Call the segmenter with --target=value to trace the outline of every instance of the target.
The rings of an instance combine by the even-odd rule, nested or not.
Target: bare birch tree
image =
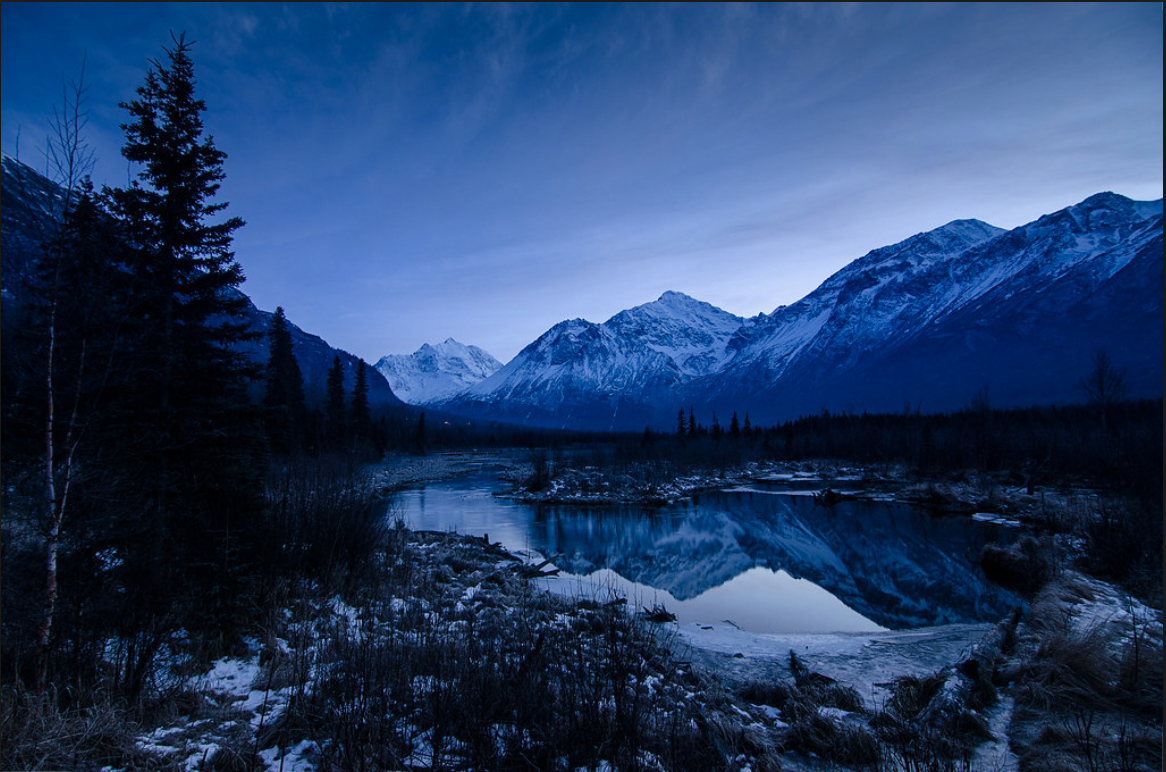
[[[47,295],[47,335],[44,364],[45,403],[43,464],[45,529],[45,581],[41,620],[37,628],[36,645],[37,653],[34,686],[38,692],[45,689],[53,625],[58,595],[58,562],[63,524],[72,483],[77,446],[82,432],[79,423],[80,393],[84,379],[86,348],[83,340],[75,365],[75,392],[71,395],[59,394],[57,388],[59,320],[62,275],[67,257],[64,224],[76,204],[82,182],[93,168],[93,155],[82,134],[88,119],[83,62],[79,80],[66,85],[63,81],[61,104],[54,109],[45,151],[46,177],[59,186],[60,195],[51,194],[46,202],[50,223],[56,232],[41,234],[52,282]],[[71,396],[71,402],[58,443],[58,408]]]

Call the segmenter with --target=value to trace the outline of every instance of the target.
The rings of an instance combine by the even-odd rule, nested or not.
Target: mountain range
[[[1080,384],[1101,349],[1124,371],[1128,397],[1162,396],[1163,293],[1162,201],[1141,202],[1105,192],[1010,231],[976,220],[959,220],[871,252],[843,268],[798,302],[746,320],[680,293],[666,292],[658,300],[619,313],[600,325],[579,318],[556,324],[500,369],[456,395],[429,403],[457,415],[555,428],[611,430],[670,429],[680,409],[694,407],[701,423],[747,411],[755,425],[821,412],[944,411],[959,409],[985,397],[996,407],[1079,402],[1086,398]]]
[[[1127,397],[1161,398],[1163,391],[1163,201],[1135,201],[1113,193],[1102,193],[1009,231],[975,220],[958,220],[859,257],[798,302],[746,319],[677,292],[619,313],[601,324],[580,319],[564,320],[541,335],[504,366],[481,349],[449,339],[405,356],[385,356],[369,374],[369,402],[381,406],[402,406],[401,400],[473,419],[580,430],[672,430],[679,410],[692,409],[702,424],[748,414],[755,426],[822,412],[950,411],[987,399],[995,407],[1083,402],[1082,382],[1099,350],[1124,372]],[[50,203],[61,191],[28,167],[3,156],[2,279],[4,327],[7,331],[26,289]],[[350,390],[359,359],[292,325],[293,344],[310,400],[322,401],[327,370],[339,355]],[[256,332],[266,333],[273,317],[247,301],[247,316]],[[244,347],[256,362],[266,362],[267,342],[262,337]]]

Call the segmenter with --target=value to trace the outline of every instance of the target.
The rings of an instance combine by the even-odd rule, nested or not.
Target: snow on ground
[[[971,769],[986,772],[1016,772],[1019,767],[1019,762],[1008,741],[1008,730],[1016,701],[1010,696],[1002,695],[999,701],[984,712],[992,738],[976,748],[971,761]]]
[[[209,672],[191,679],[189,686],[202,692],[213,692],[237,700],[246,697],[250,694],[252,685],[258,677],[261,669],[258,662],[258,656],[256,655],[246,660],[224,658],[215,662]]]
[[[268,769],[284,772],[315,772],[319,758],[320,750],[316,743],[306,740],[290,748],[282,749],[275,747],[260,751],[258,755],[262,758]]]
[[[915,630],[872,633],[780,634],[747,632],[727,623],[718,625],[677,625],[677,656],[714,672],[728,684],[737,685],[752,681],[790,679],[789,654],[792,650],[810,669],[855,688],[863,698],[868,709],[879,710],[887,694],[886,685],[899,676],[925,676],[965,658],[976,644],[996,626],[992,624],[958,624]]]

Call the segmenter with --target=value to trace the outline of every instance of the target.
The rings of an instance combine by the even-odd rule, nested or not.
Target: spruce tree
[[[345,399],[343,366],[337,354],[326,378],[325,409],[325,445],[328,450],[337,451],[342,448],[348,433]]]
[[[419,415],[417,424],[416,424],[412,441],[412,452],[418,455],[424,455],[426,451],[427,438],[426,432],[425,414],[423,410]]]
[[[353,441],[363,450],[371,435],[371,420],[368,395],[369,389],[367,374],[367,364],[362,360],[357,360],[351,405],[351,414],[350,418]]]
[[[295,356],[289,325],[282,307],[276,307],[269,331],[269,355],[266,372],[266,386],[264,404],[267,409],[267,437],[272,450],[277,453],[289,454],[302,449],[305,424],[307,413],[302,374]]]
[[[163,60],[153,60],[135,100],[120,105],[130,113],[122,154],[140,169],[130,187],[105,192],[132,252],[127,262],[136,283],[135,345],[131,365],[140,376],[123,403],[125,427],[139,447],[137,466],[124,472],[135,484],[136,498],[127,508],[119,533],[129,632],[162,643],[168,633],[181,628],[226,645],[239,636],[248,600],[247,551],[254,546],[253,517],[262,505],[263,446],[262,425],[246,397],[247,381],[258,374],[232,345],[253,337],[243,316],[247,299],[236,289],[244,277],[231,249],[232,233],[244,224],[239,217],[225,217],[226,202],[216,202],[226,156],[203,133],[204,102],[196,97],[190,46],[184,35],[175,37]],[[141,687],[154,653],[147,647],[125,665],[131,693]]]

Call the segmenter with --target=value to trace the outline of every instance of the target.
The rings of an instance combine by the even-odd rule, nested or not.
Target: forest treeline
[[[709,425],[690,422],[673,434],[647,431],[639,437],[625,436],[614,445],[619,459],[633,460],[644,458],[667,459],[687,466],[733,466],[756,460],[840,459],[857,464],[901,464],[920,477],[950,474],[965,471],[1002,472],[1026,486],[1088,483],[1158,502],[1162,497],[1163,429],[1162,400],[1112,400],[1103,405],[1083,399],[1081,404],[998,409],[981,400],[960,412],[928,413],[907,410],[900,413],[820,413],[766,427],[751,427],[747,417],[738,430],[735,413],[727,430],[721,427],[714,412]]]

